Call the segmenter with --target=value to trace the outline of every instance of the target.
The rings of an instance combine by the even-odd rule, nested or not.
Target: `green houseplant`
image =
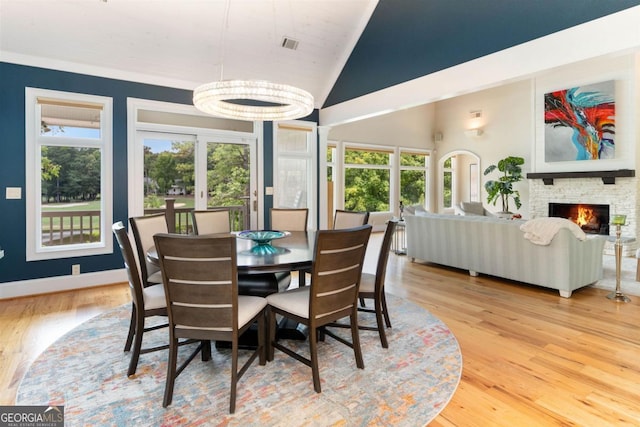
[[[509,199],[512,198],[518,210],[521,206],[519,191],[513,189],[513,185],[524,179],[521,166],[525,163],[522,157],[509,156],[499,161],[497,165],[491,165],[486,168],[484,172],[485,177],[496,169],[503,174],[496,180],[489,180],[485,182],[484,187],[487,192],[487,202],[495,206],[498,199],[501,199],[502,209],[502,213],[510,213],[509,208]]]

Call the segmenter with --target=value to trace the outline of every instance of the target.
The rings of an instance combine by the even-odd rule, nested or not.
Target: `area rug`
[[[172,405],[165,409],[162,405],[166,374],[166,351],[141,355],[136,376],[132,379],[126,376],[130,353],[122,352],[130,314],[128,306],[123,306],[98,316],[77,327],[50,346],[29,368],[18,390],[16,405],[64,405],[66,426],[89,425],[139,426],[176,425],[265,426],[425,426],[447,405],[459,383],[462,367],[462,358],[456,338],[442,322],[423,308],[389,294],[388,301],[393,327],[388,329],[389,349],[382,349],[377,332],[360,331],[365,370],[356,369],[352,350],[329,337],[319,345],[320,373],[323,393],[314,393],[310,368],[276,350],[273,362],[261,367],[255,362],[239,382],[236,413],[229,415],[230,350],[212,348],[212,361],[202,362],[198,356],[176,380]],[[143,346],[153,345],[167,341],[167,330],[163,329],[145,334]],[[291,346],[305,351],[309,343],[290,341]],[[361,313],[363,323],[375,320],[366,313]],[[186,358],[188,350],[183,347],[179,354]],[[346,336],[349,330],[337,330]]]

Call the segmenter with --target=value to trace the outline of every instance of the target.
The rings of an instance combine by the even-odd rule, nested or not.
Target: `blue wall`
[[[192,91],[184,90],[130,82],[5,63],[0,62],[0,192],[0,245],[5,251],[5,257],[0,260],[0,283],[47,277],[68,275],[71,270],[71,265],[81,263],[83,273],[122,268],[122,260],[116,246],[113,254],[54,260],[26,262],[25,142],[25,87],[31,87],[111,97],[113,102],[113,221],[128,221],[127,145],[127,121],[126,98],[130,97],[192,105]],[[264,185],[272,185],[272,123],[265,123],[264,144],[258,148],[265,153]],[[22,187],[24,196],[19,200],[5,200],[4,193],[6,187]],[[306,119],[317,121],[317,110]],[[271,206],[272,200],[265,200],[266,213]]]
[[[324,104],[323,108],[414,79],[583,23],[635,6],[640,5],[639,0],[493,0],[487,1],[451,0],[380,0],[367,25]]]

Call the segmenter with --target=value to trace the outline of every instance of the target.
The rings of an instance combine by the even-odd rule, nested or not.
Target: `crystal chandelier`
[[[259,80],[222,80],[201,85],[194,90],[193,100],[195,107],[201,111],[212,115],[231,119],[268,121],[291,120],[307,116],[314,110],[314,98],[309,92],[292,86]]]

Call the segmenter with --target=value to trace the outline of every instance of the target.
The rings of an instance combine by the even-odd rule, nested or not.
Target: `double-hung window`
[[[405,206],[414,205],[419,205],[426,208],[428,204],[427,196],[429,163],[429,153],[420,151],[406,151],[400,148],[400,199]]]
[[[112,238],[110,230],[112,219],[111,179],[112,163],[112,98],[31,88],[26,88],[25,118],[26,128],[26,194],[27,216],[27,261],[112,253]]]
[[[344,152],[344,209],[356,211],[382,212],[390,211],[391,203],[391,176],[393,156],[393,150],[381,147],[346,145]]]

